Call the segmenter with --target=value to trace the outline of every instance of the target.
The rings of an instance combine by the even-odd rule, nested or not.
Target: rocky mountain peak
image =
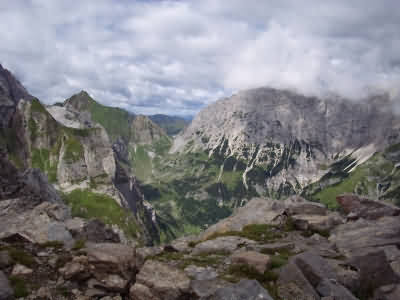
[[[304,186],[316,181],[328,172],[328,168],[322,168],[317,166],[327,166],[349,155],[356,161],[353,167],[365,161],[375,153],[400,140],[400,118],[393,112],[390,98],[388,94],[377,95],[357,101],[353,101],[337,97],[326,99],[305,96],[291,91],[268,88],[258,88],[237,93],[231,97],[220,100],[202,110],[183,133],[175,139],[171,152],[198,151],[207,151],[210,155],[218,155],[225,159],[231,157],[245,162],[246,168],[243,177],[244,185],[249,186],[247,175],[258,166],[259,178],[249,178],[270,192],[285,189],[300,192]]]
[[[98,103],[85,91],[83,90],[76,94],[75,94],[66,100],[64,102],[64,107],[69,108],[71,108],[77,110],[87,110],[93,102],[94,103]]]

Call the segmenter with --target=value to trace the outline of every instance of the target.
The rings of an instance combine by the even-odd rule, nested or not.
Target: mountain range
[[[13,164],[21,170],[31,167],[40,169],[60,192],[75,214],[84,217],[99,217],[107,223],[118,226],[130,236],[151,244],[169,240],[184,234],[197,233],[225,217],[254,197],[267,197],[283,199],[296,194],[325,204],[332,209],[337,209],[336,196],[344,192],[352,192],[399,204],[400,120],[392,108],[394,101],[389,94],[380,94],[356,101],[335,97],[324,99],[304,96],[290,91],[267,88],[260,88],[239,92],[231,97],[220,100],[203,109],[189,124],[181,118],[158,115],[148,117],[131,113],[119,108],[106,107],[95,100],[84,90],[61,103],[45,105],[31,95],[11,73],[0,67],[0,111],[2,115],[1,142]],[[104,201],[117,212],[118,218],[111,219],[106,211],[98,209],[99,201]]]
[[[215,102],[204,109],[189,123],[180,118],[161,115],[146,116],[102,105],[83,90],[60,103],[46,105],[30,94],[14,76],[0,66],[0,300],[27,299],[173,300],[290,299],[392,300],[400,298],[400,208],[400,117],[396,112],[397,101],[391,94],[383,93],[354,101],[334,96],[324,99],[266,87],[243,91]]]

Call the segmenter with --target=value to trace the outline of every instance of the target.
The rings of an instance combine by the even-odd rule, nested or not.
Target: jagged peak
[[[93,99],[87,91],[83,90],[81,90],[81,91],[73,95],[69,98],[64,101],[64,106],[69,106],[79,110],[86,109],[87,109],[89,105],[94,103],[98,104],[98,102]]]

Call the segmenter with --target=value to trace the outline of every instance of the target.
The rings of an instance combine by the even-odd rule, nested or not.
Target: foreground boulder
[[[249,266],[254,268],[256,270],[261,274],[263,274],[269,267],[271,263],[271,259],[269,255],[262,254],[254,251],[239,251],[234,253],[231,257],[231,259],[232,263],[237,264],[245,264]]]
[[[67,246],[72,246],[73,242],[72,236],[65,226],[65,221],[69,216],[69,210],[65,205],[56,203],[44,202],[40,204],[31,210],[27,210],[21,213],[11,208],[15,205],[19,205],[19,201],[25,201],[22,199],[13,199],[0,201],[0,210],[3,210],[4,214],[0,218],[0,227],[5,229],[0,234],[0,239],[5,239],[16,234],[22,235],[32,242],[42,244],[51,241],[58,241]]]
[[[202,241],[217,233],[222,233],[230,231],[241,231],[246,225],[255,224],[265,224],[280,223],[280,217],[286,209],[283,203],[279,201],[275,201],[270,199],[254,198],[242,208],[239,208],[235,214],[209,227],[200,237]]]
[[[130,288],[130,297],[134,300],[175,300],[183,298],[185,296],[189,296],[190,286],[190,280],[184,272],[178,269],[161,262],[150,260],[148,259],[136,277],[136,283]]]
[[[382,217],[387,216],[400,216],[400,209],[393,205],[386,203],[382,201],[378,201],[352,194],[345,194],[337,197],[337,201],[344,213],[348,214],[353,219],[357,218],[361,218],[369,220],[375,220]]]
[[[90,269],[98,280],[102,280],[107,274],[118,274],[128,280],[130,280],[135,269],[135,248],[126,245],[113,243],[101,243],[97,244],[89,243],[83,251],[87,254]]]
[[[257,281],[253,280],[241,280],[239,283],[231,285],[219,289],[212,295],[207,297],[203,297],[199,300],[233,300],[231,299],[240,300],[275,300],[269,295],[268,291],[263,288]]]
[[[370,221],[362,219],[337,226],[333,231],[329,239],[333,243],[334,243],[339,251],[348,257],[355,255],[359,255],[370,251],[377,247],[381,247],[393,245],[394,246],[400,244],[400,217],[383,217],[374,221]]]
[[[2,271],[0,271],[0,300],[8,300],[13,299],[14,292],[13,292],[12,288],[11,288],[8,280]]]
[[[251,240],[244,238],[236,236],[222,236],[224,237],[219,237],[215,239],[211,239],[197,244],[193,250],[193,254],[199,254],[212,253],[221,252],[232,253],[240,247],[247,245],[255,244],[255,242]]]

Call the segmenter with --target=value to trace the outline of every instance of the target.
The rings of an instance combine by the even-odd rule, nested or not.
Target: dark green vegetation
[[[210,225],[215,223],[231,214],[233,210],[243,198],[249,199],[255,194],[245,189],[242,180],[243,170],[233,169],[237,165],[242,163],[229,159],[226,167],[221,168],[225,160],[220,161],[220,157],[214,155],[210,157],[204,152],[196,151],[179,154],[170,154],[166,151],[161,154],[151,158],[145,146],[136,148],[136,155],[137,161],[141,161],[139,176],[142,182],[141,189],[147,199],[156,209],[165,228],[170,228],[170,233],[161,237],[163,241],[185,233],[196,233]]]
[[[190,122],[181,117],[164,115],[160,114],[155,114],[157,115],[153,115],[149,116],[150,119],[159,126],[164,129],[167,134],[171,136],[172,136],[177,134],[185,128]]]
[[[73,216],[85,218],[87,219],[96,218],[109,225],[116,224],[121,228],[128,237],[136,237],[137,235],[138,226],[135,219],[131,213],[127,210],[118,205],[116,201],[110,197],[106,195],[91,192],[90,190],[85,190],[77,189],[68,194],[64,195],[64,199],[71,207]]]
[[[152,259],[164,262],[168,262],[175,261],[177,266],[178,267],[183,270],[189,265],[193,265],[203,267],[211,266],[214,267],[218,267],[218,265],[222,263],[226,256],[230,254],[227,252],[219,251],[212,253],[207,253],[195,255],[188,255],[184,253],[180,252],[163,252],[162,254],[147,258]]]
[[[86,241],[82,239],[77,239],[79,240],[75,240],[75,242],[72,248],[72,250],[79,250],[84,248],[86,243]]]
[[[29,291],[26,284],[25,280],[23,278],[16,276],[10,276],[9,281],[10,279],[10,283],[14,291],[14,296],[17,298],[25,297],[29,295]]]
[[[15,262],[23,265],[29,267],[33,267],[36,263],[36,262],[33,256],[28,252],[22,249],[11,247],[6,247],[5,250],[7,250],[9,255],[12,259]]]

